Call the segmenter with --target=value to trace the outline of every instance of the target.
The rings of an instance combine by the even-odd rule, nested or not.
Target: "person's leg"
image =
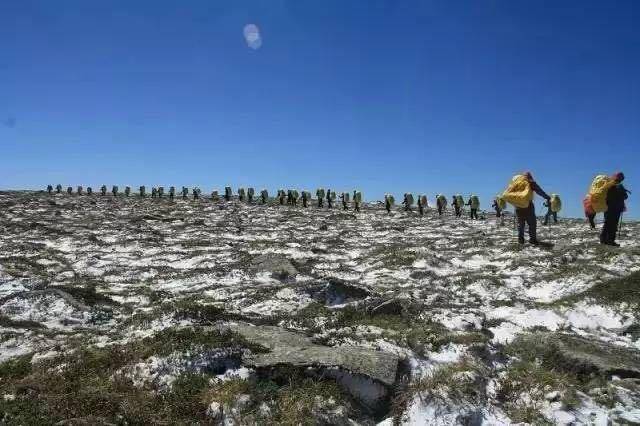
[[[558,223],[557,212],[554,212],[553,215],[554,223],[556,224]]]
[[[621,214],[621,212],[613,212],[609,215],[611,216],[611,221],[609,233],[609,243],[615,243],[616,238]]]
[[[610,216],[610,212],[604,212],[604,221],[601,232],[600,237],[600,242],[603,243],[608,243],[610,239],[609,237],[610,231],[611,221]]]
[[[547,211],[546,215],[545,213],[545,218],[543,224],[544,225],[548,225],[550,214],[551,216],[551,212],[549,211]]]
[[[529,234],[529,240],[532,244],[537,242],[537,219],[535,215],[535,210],[532,208],[530,208],[528,214],[527,218],[527,222]]]
[[[521,212],[517,211],[516,213],[517,215],[518,237],[518,241],[520,244],[524,244],[524,238],[525,218],[526,220],[525,212]]]
[[[591,215],[588,215],[587,218],[590,225],[591,229],[596,229],[595,218],[595,214]]]

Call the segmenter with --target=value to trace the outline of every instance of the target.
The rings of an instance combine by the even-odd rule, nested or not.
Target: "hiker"
[[[92,195],[92,189],[93,188],[89,187],[87,189],[87,195]]]
[[[63,185],[59,184],[57,185],[56,186],[56,193],[59,194],[62,192],[62,186]],[[106,190],[106,187],[105,188]]]
[[[77,193],[78,195],[82,195],[83,191],[83,187],[81,186],[77,186]]]
[[[414,201],[413,196],[411,193],[405,193],[403,203],[405,207],[404,208],[405,211],[411,211],[411,207]]]
[[[307,191],[302,191],[301,196],[303,209],[308,207],[308,199],[309,199]]]
[[[260,194],[261,198],[261,202],[262,204],[266,204],[268,201],[268,191],[265,189],[263,189]]]
[[[360,191],[353,190],[353,199],[354,207],[354,211],[359,212],[360,212],[360,208],[362,200],[362,195]]]
[[[325,194],[325,190],[321,188],[318,188],[316,192],[317,200],[317,206],[318,208],[322,208],[323,206],[323,201]]]
[[[604,213],[604,224],[601,231],[600,240],[601,244],[619,247],[619,244],[615,242],[616,236],[618,229],[620,218],[625,209],[625,200],[628,198],[627,191],[622,184],[625,177],[622,172],[617,172],[611,177],[616,183],[608,189],[606,196],[607,209]]]
[[[498,199],[494,199],[492,206],[493,207],[496,213],[496,217],[499,218],[502,216],[502,209],[499,204]]]
[[[199,188],[195,187],[192,189],[193,199],[196,200],[200,198],[200,194],[201,190]]]
[[[335,193],[330,190],[332,189],[327,189],[326,196],[327,201],[328,209],[332,209],[332,203],[335,198]]]
[[[175,186],[171,186],[169,189],[169,196],[170,200],[173,200],[175,196]]]
[[[424,215],[424,211],[423,198],[425,196],[419,195],[418,198],[417,204],[419,211],[419,215],[422,216]]]
[[[479,200],[479,198],[475,195],[471,195],[468,202],[467,201],[466,205],[470,206],[470,216],[472,220],[477,220],[478,218],[478,212],[477,214],[480,205]]]
[[[388,214],[389,213],[391,212],[391,209],[395,201],[393,196],[389,194],[386,194],[384,198],[385,200],[385,208]]]
[[[547,211],[545,215],[545,218],[543,223],[544,225],[548,225],[550,217],[552,217],[555,224],[559,223],[558,222],[557,217],[557,212],[552,210],[552,205],[551,200],[548,200],[544,202],[543,207],[547,207]]]
[[[160,186],[157,190],[157,194],[158,198],[163,198],[164,192],[164,187]]]
[[[131,188],[130,186],[126,186],[124,191],[125,197],[129,197],[130,196]]]
[[[446,206],[446,197],[445,199],[444,195],[438,195],[436,199],[436,204],[439,216],[442,216],[444,209]],[[453,197],[454,199],[455,201],[455,197]]]
[[[533,200],[531,200],[528,206],[524,208],[516,207],[515,210],[518,226],[518,240],[519,244],[524,244],[524,234],[525,224],[528,226],[529,242],[535,245],[539,244],[537,237],[537,222]],[[550,201],[550,196],[544,192],[534,179],[530,172],[525,172],[524,176],[528,182],[532,190],[547,201]]]
[[[187,199],[188,197],[188,188],[183,186],[182,189],[182,197],[183,199]]]
[[[146,191],[146,187],[144,186],[140,186],[139,189],[139,193],[140,197],[145,197]]]
[[[349,194],[345,192],[344,191],[341,195],[341,200],[343,208],[343,210],[348,210]]]
[[[452,204],[454,208],[455,213],[455,217],[461,217],[462,211],[461,209],[462,205],[460,205],[461,196],[452,195]]]
[[[225,196],[224,194],[225,201],[229,202],[231,200],[232,196],[232,188],[228,186],[226,187],[225,188]]]
[[[47,191],[49,195],[51,195],[53,191],[53,189],[52,185],[48,185],[47,187]]]
[[[253,200],[255,193],[255,189],[251,187],[247,189],[247,200],[250,205],[253,201]]]

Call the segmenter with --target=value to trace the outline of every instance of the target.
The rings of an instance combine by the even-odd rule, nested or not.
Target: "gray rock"
[[[295,276],[298,272],[289,259],[281,255],[275,254],[267,254],[263,255],[260,255],[253,259],[250,269],[252,273],[269,272],[275,277],[280,279],[284,279]]]
[[[328,305],[332,305],[345,303],[366,298],[371,294],[368,290],[363,288],[339,279],[330,279],[326,291],[325,303]]]
[[[323,369],[323,377],[332,377],[356,398],[368,407],[375,408],[378,403],[389,395],[390,388],[395,384],[399,360],[398,356],[394,354],[357,347],[342,346],[338,347],[330,347],[314,344],[308,337],[273,326],[254,326],[246,324],[235,324],[227,326],[233,331],[241,335],[250,342],[268,348],[269,352],[243,355],[243,363],[254,368],[265,368],[286,365],[304,368],[311,367]]]
[[[560,368],[582,374],[598,373],[608,375],[616,375],[622,377],[640,377],[640,351],[568,334],[545,332],[540,332],[522,335],[515,342],[522,343],[544,356],[549,355],[554,361],[559,363]]]

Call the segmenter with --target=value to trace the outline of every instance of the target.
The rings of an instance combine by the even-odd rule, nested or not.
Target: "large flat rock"
[[[391,386],[395,383],[399,360],[398,356],[394,354],[357,347],[330,347],[314,344],[308,337],[273,326],[255,326],[244,324],[229,325],[231,330],[241,335],[250,342],[261,345],[269,349],[268,353],[253,354],[246,357],[245,363],[254,367],[265,367],[285,364],[302,367],[309,366],[332,368],[337,367],[374,380],[386,386]]]
[[[640,351],[577,336],[561,333],[540,332],[522,335],[517,340],[530,346],[539,353],[552,354],[555,360],[559,363],[559,367],[580,373],[598,373],[608,375],[616,375],[624,377],[640,377]]]

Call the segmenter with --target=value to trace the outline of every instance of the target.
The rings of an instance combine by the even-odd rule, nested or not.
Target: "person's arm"
[[[533,190],[540,196],[546,199],[547,201],[550,200],[550,196],[545,192],[542,189],[535,181],[532,181],[530,182]]]

